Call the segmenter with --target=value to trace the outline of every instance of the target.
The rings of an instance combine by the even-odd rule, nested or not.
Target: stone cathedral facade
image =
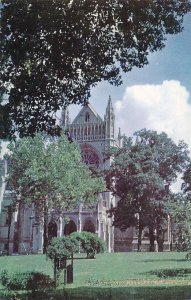
[[[104,154],[107,149],[115,144],[115,118],[111,99],[109,98],[104,119],[104,120],[100,117],[90,104],[85,105],[78,114],[71,124],[69,122],[69,118],[67,110],[63,111],[62,116],[62,125],[69,133],[72,139],[78,142],[80,147],[83,161],[90,166],[94,166],[103,170],[109,168],[110,161],[104,162]],[[66,213],[66,215],[70,220],[70,222],[64,226],[64,234],[68,234],[74,231],[88,231],[96,233],[106,242],[109,253],[114,250],[114,230],[112,226],[112,220],[108,218],[107,211],[111,206],[115,204],[115,200],[112,196],[110,192],[104,192],[99,194],[96,205],[92,211],[82,205],[75,210]]]
[[[56,236],[68,235],[75,231],[87,231],[94,232],[106,242],[107,246],[108,252],[117,251],[136,251],[137,247],[137,234],[135,228],[129,228],[126,232],[122,232],[112,226],[112,220],[108,217],[107,212],[111,205],[115,205],[116,200],[109,191],[98,194],[97,202],[92,210],[80,204],[76,209],[72,211],[64,212],[66,219],[55,214],[54,211],[50,213],[48,229],[49,238]],[[67,109],[62,111],[61,124],[64,130],[66,130],[73,140],[80,144],[82,159],[87,165],[94,166],[103,170],[109,168],[111,161],[104,161],[104,152],[111,146],[120,146],[121,138],[120,130],[116,139],[115,134],[115,117],[111,99],[109,98],[106,109],[105,115],[103,119],[101,118],[89,103],[83,107],[71,124]],[[9,250],[9,253],[42,253],[43,245],[43,226],[35,222],[35,209],[32,207],[20,207],[19,211],[15,212],[9,212],[9,206],[13,200],[14,194],[7,190],[4,181],[7,171],[7,162],[0,159],[0,252]],[[169,229],[167,229],[165,238],[166,250],[170,247],[171,234]],[[148,251],[149,243],[147,238],[143,239],[143,249]]]

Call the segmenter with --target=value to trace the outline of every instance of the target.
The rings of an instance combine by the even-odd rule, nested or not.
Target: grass
[[[28,296],[20,294],[20,298],[16,298],[14,293],[1,290],[0,299],[47,299],[111,299],[175,299],[191,299],[191,261],[185,260],[185,253],[143,253],[122,253],[100,254],[96,256],[96,259],[74,259],[74,283],[65,287],[61,284],[56,291],[54,290],[44,291],[45,294],[33,294]],[[10,272],[22,272],[28,270],[41,272],[53,276],[53,270],[51,262],[43,255],[29,255],[27,256],[22,256],[0,257],[0,270],[6,269]]]
[[[156,285],[159,282],[157,274],[152,272],[163,269],[174,269],[187,268],[191,267],[191,263],[185,260],[185,253],[179,253],[173,252],[175,253],[117,253],[97,255],[96,262],[93,260],[88,260],[86,264],[80,260],[75,261],[74,268],[74,274],[76,274],[75,283],[77,285],[81,285],[88,282],[97,280],[101,282],[105,282],[118,283],[122,282],[123,286],[125,281],[129,284],[129,282],[142,282],[145,284],[149,280],[156,280]],[[191,273],[187,275],[190,280],[191,278]]]

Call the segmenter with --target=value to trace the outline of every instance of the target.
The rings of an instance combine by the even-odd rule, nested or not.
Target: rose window
[[[98,154],[93,150],[95,149],[91,149],[93,148],[89,146],[86,146],[82,147],[82,158],[83,162],[87,164],[87,165],[99,167],[99,158]]]

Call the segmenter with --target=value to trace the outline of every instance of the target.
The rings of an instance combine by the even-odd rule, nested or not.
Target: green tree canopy
[[[157,132],[144,129],[135,133],[134,138],[124,139],[122,148],[113,148],[108,156],[113,156],[113,163],[110,170],[106,174],[106,179],[109,187],[113,194],[117,196],[119,200],[116,206],[110,210],[112,216],[114,214],[114,225],[123,230],[131,226],[138,226],[139,230],[139,242],[141,242],[141,236],[143,228],[148,226],[150,231],[150,239],[152,239],[152,248],[154,241],[154,230],[160,231],[166,215],[164,203],[169,197],[169,189],[172,183],[176,181],[177,175],[185,169],[189,161],[187,145],[181,141],[177,146],[165,133],[157,134]]]
[[[87,256],[87,258],[95,258],[96,253],[103,253],[106,249],[106,245],[105,243],[97,234],[89,232],[83,231],[81,232],[72,232],[74,233],[70,234],[70,237],[72,241],[78,241],[80,244],[81,249],[86,252]]]
[[[22,138],[15,142],[10,143],[9,147],[10,153],[7,157],[9,161],[9,172],[8,179],[9,189],[11,189],[16,193],[18,202],[24,204],[34,204],[36,211],[36,219],[40,220],[44,219],[44,233],[45,247],[47,243],[47,232],[48,212],[53,209],[59,214],[63,215],[65,211],[74,208],[80,203],[84,203],[92,206],[95,202],[97,193],[106,189],[102,179],[95,176],[82,161],[80,150],[77,144],[68,142],[64,135],[55,139],[51,139],[39,133],[33,138],[31,137]]]
[[[50,244],[48,247],[47,252],[46,254],[48,258],[52,260],[54,267],[54,278],[55,284],[57,287],[59,277],[62,269],[66,269],[67,267],[67,259],[69,258],[73,260],[73,253],[78,251],[78,242],[77,240],[73,240],[69,237],[65,236],[63,237],[57,237],[52,239]],[[66,272],[64,272],[64,285],[66,282]]]
[[[69,236],[66,236],[62,237],[57,237],[53,238],[48,248],[47,255],[53,262],[57,259],[61,260],[64,259],[71,258],[71,257],[74,253],[78,251],[79,245],[78,241],[73,239],[73,241]]]
[[[171,201],[166,203],[166,208],[167,212],[170,217],[171,221],[171,227],[172,225],[171,231],[173,235],[173,238],[175,249],[179,251],[186,251],[191,249],[191,204],[190,199],[188,195],[180,194],[172,194],[171,197]]]
[[[190,164],[185,171],[182,179],[183,179],[184,182],[183,183],[182,188],[184,192],[185,194],[186,192],[189,196],[190,198],[191,194],[191,164]]]
[[[139,1],[135,0],[48,0],[44,1],[32,0],[2,0],[0,19],[1,26],[0,31],[0,88],[8,95],[9,100],[3,113],[8,114],[14,128],[21,136],[34,135],[36,131],[45,131],[51,134],[58,134],[60,130],[55,121],[55,113],[62,106],[66,106],[71,103],[85,103],[90,95],[90,88],[100,81],[105,80],[117,85],[121,83],[121,71],[128,72],[134,67],[142,67],[148,63],[148,52],[158,51],[164,47],[167,34],[176,34],[182,30],[183,17],[191,9],[190,0],[170,0],[166,1],[150,0]]]

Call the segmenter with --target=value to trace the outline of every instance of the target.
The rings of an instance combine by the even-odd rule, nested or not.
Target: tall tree
[[[135,0],[48,0],[44,1],[32,0],[1,0],[0,29],[0,86],[9,96],[9,103],[7,107],[13,127],[19,132],[21,136],[34,135],[36,131],[46,131],[50,134],[59,134],[60,128],[56,125],[55,116],[56,111],[62,106],[66,106],[70,103],[85,103],[90,95],[90,88],[103,79],[113,84],[117,85],[121,83],[121,71],[128,72],[134,67],[142,67],[148,63],[148,54],[164,47],[167,34],[176,34],[183,30],[182,24],[184,15],[191,9],[190,0],[170,0],[166,1],[150,0],[139,1]]]
[[[82,161],[80,151],[76,144],[68,142],[63,135],[59,138],[53,140],[49,139],[41,134],[37,134],[34,138],[30,137],[24,138],[10,144],[9,149],[11,152],[8,156],[10,163],[8,179],[9,189],[12,189],[16,193],[18,203],[31,205],[34,204],[36,211],[36,218],[44,223],[44,251],[46,251],[48,240],[47,230],[48,216],[49,211],[54,210],[59,214],[63,215],[65,211],[75,207],[82,202],[90,205],[95,203],[97,193],[104,190],[104,184],[102,179],[95,176]]]
[[[189,160],[187,146],[184,142],[180,142],[177,146],[165,133],[157,134],[157,132],[144,129],[135,133],[133,138],[125,139],[121,148],[112,148],[108,156],[113,156],[113,163],[110,170],[106,172],[106,177],[108,185],[113,194],[117,196],[119,200],[115,208],[112,208],[110,212],[114,217],[114,225],[123,230],[131,226],[137,226],[139,230],[138,237],[138,250],[140,249],[142,232],[146,225],[149,229],[149,234],[151,245],[150,250],[153,250],[155,237],[153,232],[158,231],[158,238],[162,229],[163,221],[166,217],[164,202],[169,198],[169,189],[172,183],[177,179],[177,175],[184,170]],[[159,238],[158,243],[160,244]]]

